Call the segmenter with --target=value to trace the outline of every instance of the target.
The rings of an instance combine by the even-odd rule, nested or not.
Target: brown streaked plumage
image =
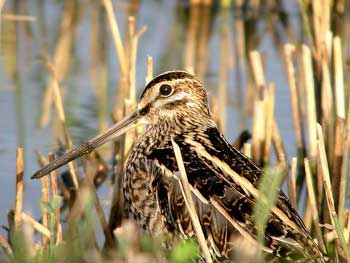
[[[229,144],[218,129],[209,112],[206,92],[202,84],[191,74],[181,71],[171,71],[158,76],[147,85],[141,97],[136,110],[102,134],[79,146],[72,152],[65,155],[36,173],[32,178],[38,178],[66,163],[92,150],[137,125],[146,124],[148,128],[136,143],[127,161],[124,179],[124,195],[128,211],[144,229],[152,235],[168,233],[176,237],[187,238],[195,236],[187,209],[178,184],[178,168],[171,142],[171,138],[179,145],[190,185],[195,198],[198,215],[213,258],[217,260],[228,260],[232,245],[230,241],[232,235],[241,235],[255,244],[256,230],[252,216],[255,200],[258,195],[257,187],[261,169],[245,156]],[[265,230],[265,251],[279,257],[297,258],[303,261],[325,262],[326,260],[306,229],[300,217],[290,204],[286,196],[280,190],[277,202],[273,208]]]

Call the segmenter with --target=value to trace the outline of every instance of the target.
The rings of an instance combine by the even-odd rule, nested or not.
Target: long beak
[[[138,115],[138,111],[136,110],[125,117],[119,122],[115,124],[107,130],[101,134],[84,143],[81,144],[72,150],[63,155],[47,165],[35,173],[30,179],[35,179],[40,178],[46,175],[52,171],[62,166],[75,159],[91,152],[98,147],[115,138],[125,133],[132,128],[140,124],[141,117]]]

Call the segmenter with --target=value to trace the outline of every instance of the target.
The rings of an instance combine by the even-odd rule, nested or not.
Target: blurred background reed
[[[28,179],[38,168],[64,151],[106,129],[112,122],[117,121],[134,106],[145,84],[154,76],[166,70],[183,69],[194,73],[207,87],[212,112],[217,123],[230,141],[241,138],[234,144],[263,167],[278,167],[277,171],[266,169],[271,179],[262,180],[265,185],[276,183],[289,195],[292,204],[302,215],[308,228],[323,250],[338,262],[350,261],[349,246],[350,228],[348,178],[349,174],[350,112],[349,66],[350,18],[350,3],[345,0],[294,0],[214,1],[210,0],[184,1],[110,1],[74,0],[70,1],[16,0],[0,0],[0,196],[0,260],[51,262],[64,261],[68,259],[105,261],[107,256],[112,262],[162,261],[180,262],[193,256],[198,248],[193,242],[181,245],[171,253],[161,253],[157,248],[157,241],[150,242],[147,236],[129,236],[138,231],[131,222],[122,222],[121,176],[125,159],[140,130],[129,133],[121,139],[62,169],[39,182]]]

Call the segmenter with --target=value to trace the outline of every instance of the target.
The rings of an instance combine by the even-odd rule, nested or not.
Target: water
[[[30,15],[35,17],[35,21],[25,22],[1,21],[0,94],[0,225],[7,225],[6,212],[14,206],[15,194],[15,160],[16,146],[24,147],[25,168],[24,173],[24,210],[29,213],[38,216],[41,191],[40,181],[31,181],[29,177],[39,168],[35,154],[36,149],[45,154],[55,149],[60,132],[55,111],[50,116],[48,125],[41,127],[42,107],[46,87],[49,76],[43,56],[46,49],[51,58],[62,39],[59,33],[60,24],[64,16],[64,1],[32,1],[6,1],[4,8],[5,13]],[[255,48],[264,53],[266,80],[276,82],[276,117],[289,158],[295,155],[294,137],[289,94],[282,63],[277,45],[291,40],[275,15],[262,12],[255,21],[247,21],[236,11],[229,11],[225,16],[217,7],[211,14],[210,31],[208,41],[208,61],[204,81],[210,94],[217,95],[217,87],[220,80],[219,70],[221,65],[220,54],[222,47],[222,31],[225,26],[228,33],[227,44],[231,53],[228,57],[227,124],[224,131],[229,140],[233,140],[244,128],[251,129],[251,117],[247,112],[246,97],[248,70],[247,57],[240,65],[237,56],[236,35],[238,35],[237,22],[252,23],[256,35]],[[119,69],[117,57],[107,21],[100,27],[102,38],[91,38],[93,17],[101,7],[89,1],[81,1],[74,13],[75,22],[70,48],[65,48],[68,67],[61,82],[65,94],[64,105],[68,123],[68,128],[75,145],[91,137],[110,124],[110,114],[113,110]],[[186,46],[187,28],[190,19],[189,10],[183,1],[141,1],[137,14],[137,30],[146,25],[148,29],[140,39],[137,57],[137,86],[139,95],[145,85],[146,63],[147,54],[153,57],[155,74],[174,69],[183,69]],[[300,32],[300,21],[296,2],[284,1],[285,10],[288,16],[290,28],[298,39]],[[127,1],[118,1],[116,6],[118,23],[124,37],[129,5]],[[107,198],[110,191],[100,191],[100,194]],[[97,96],[96,89],[101,90],[102,94]],[[276,34],[282,39],[276,43]],[[92,72],[96,73],[97,77],[92,76]],[[107,77],[103,79],[104,71]]]

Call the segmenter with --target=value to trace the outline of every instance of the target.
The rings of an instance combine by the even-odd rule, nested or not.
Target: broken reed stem
[[[291,99],[292,113],[295,133],[297,148],[299,154],[303,153],[304,145],[303,131],[302,126],[301,115],[301,111],[298,96],[296,80],[295,69],[293,62],[292,56],[295,51],[295,46],[291,44],[285,44],[284,47],[284,53],[285,61],[287,76],[288,83]],[[305,156],[301,156],[302,158]]]
[[[121,70],[123,76],[126,76],[128,71],[128,66],[125,52],[119,31],[119,30],[116,18],[111,1],[109,0],[103,0],[103,5],[106,11],[113,38],[118,57]]]
[[[350,261],[350,253],[346,243],[345,238],[343,234],[343,226],[341,226],[336,212],[334,202],[331,185],[329,172],[328,163],[325,150],[323,134],[321,125],[317,124],[317,142],[319,159],[321,167],[322,172],[321,173],[323,181],[326,197],[327,204],[331,220],[331,223],[336,233],[338,239],[343,249],[345,255],[348,261]]]
[[[291,166],[290,175],[288,182],[288,189],[289,199],[293,207],[293,208],[297,210],[297,201],[296,186],[297,168],[297,158],[295,157],[293,157],[291,162]]]
[[[333,42],[333,46],[334,68],[334,83],[336,107],[336,112],[337,116],[343,119],[345,119],[345,103],[344,98],[345,100],[344,91],[344,86],[343,65],[343,59],[341,47],[341,40],[339,36],[335,36]]]
[[[211,263],[213,262],[209,251],[205,237],[203,233],[199,219],[197,214],[195,205],[192,198],[192,194],[185,169],[180,149],[179,147],[173,139],[171,139],[172,145],[173,146],[178,168],[180,172],[180,179],[179,181],[183,197],[184,197],[185,203],[192,221],[194,229],[198,239],[199,244],[203,252],[206,262]]]
[[[317,154],[316,133],[316,108],[315,97],[314,82],[312,62],[311,54],[310,50],[307,46],[303,44],[302,47],[302,68],[303,72],[304,80],[303,79],[306,95],[306,105],[307,107],[306,112],[308,128],[309,153],[311,160],[312,165],[315,160]]]
[[[309,162],[305,157],[304,162],[305,172],[307,185],[308,195],[309,200],[311,208],[312,218],[318,243],[324,253],[326,252],[326,248],[323,240],[322,233],[320,226],[319,217],[320,219],[318,212],[317,205],[313,183],[311,171],[309,164]]]
[[[326,33],[330,28],[330,17],[331,5],[331,1],[327,0],[321,1],[323,2],[316,0],[312,0],[312,13],[313,11],[312,19],[312,23],[315,43],[315,50],[316,56],[319,58],[321,47],[322,44],[325,39],[326,35]]]
[[[334,138],[333,115],[333,93],[332,89],[330,72],[329,67],[329,57],[332,55],[328,51],[326,44],[322,45],[321,62],[322,77],[321,96],[321,100],[322,120],[321,120],[325,135],[327,139],[326,144],[327,153],[329,160],[332,160],[332,157],[334,145]]]
[[[141,30],[137,32],[135,30],[135,17],[128,17],[128,39],[129,39],[127,47],[128,53],[127,62],[128,60],[128,82],[126,86],[128,89],[128,94],[126,95],[127,99],[124,100],[124,103],[126,112],[129,112],[130,108],[134,108],[137,102],[136,101],[136,61],[138,42],[139,39],[143,34],[146,30],[146,27],[141,28]],[[133,143],[136,136],[135,130],[131,130],[133,131],[129,132],[124,136],[125,140],[125,150],[128,151],[132,148]]]
[[[256,101],[254,105],[253,128],[253,159],[259,163],[262,163],[262,159],[267,157],[262,156],[262,149],[265,149],[265,154],[270,143],[265,139],[269,140],[266,133],[267,130],[271,130],[272,126],[272,139],[275,149],[277,153],[277,157],[279,161],[286,163],[286,156],[280,134],[278,128],[277,123],[273,117],[273,123],[268,120],[270,112],[265,111],[260,101]],[[264,74],[263,65],[261,55],[258,51],[255,50],[250,52],[250,62],[256,87],[257,87],[257,92],[254,99],[259,100],[263,98],[263,92],[266,85]],[[273,108],[269,110],[273,112]]]
[[[32,217],[24,212],[22,212],[22,214],[23,222],[24,222],[29,225],[38,232],[44,237],[45,237],[48,239],[52,238],[51,237],[51,235],[50,231],[48,227],[38,222]]]
[[[23,196],[23,148],[19,147],[18,146],[16,153],[16,189],[15,206],[15,210],[14,219],[15,227],[18,231],[21,225],[22,217]]]
[[[257,86],[258,94],[258,98],[261,98],[262,94],[262,91],[265,86],[265,80],[263,67],[261,55],[258,51],[254,50],[252,51],[251,51],[249,55],[250,57],[250,61],[253,72],[253,74],[256,86]]]
[[[265,100],[266,108],[265,107],[266,113],[266,122],[265,129],[266,127],[265,136],[265,141],[263,159],[264,157],[264,163],[266,164],[269,162],[270,158],[270,152],[272,141],[272,137],[274,121],[274,114],[275,94],[275,86],[273,82],[271,82],[268,86],[266,90],[266,96]]]
[[[65,115],[63,107],[63,102],[59,85],[55,70],[54,65],[49,62],[47,63],[48,67],[50,71],[53,83],[52,88],[53,88],[54,96],[54,102],[61,125],[63,130],[66,146],[68,150],[72,150],[73,148],[73,144],[67,129]],[[77,175],[73,162],[69,162],[68,164],[72,179],[75,188],[76,190],[79,186]]]
[[[42,188],[41,190],[42,194],[42,198],[41,202],[46,205],[50,204],[49,203],[49,177],[47,176],[45,176],[40,179],[42,184]],[[48,211],[45,210],[47,209],[42,208],[42,222],[43,226],[49,229],[49,215]],[[45,245],[48,243],[48,239],[47,236],[43,235],[42,236],[42,244]]]
[[[338,204],[340,189],[339,190],[341,179],[341,174],[343,158],[344,148],[345,119],[345,102],[344,87],[343,64],[342,59],[343,61],[341,46],[341,40],[339,36],[335,36],[333,40],[334,75],[334,83],[336,107],[336,115],[335,138],[334,156],[333,163],[332,188],[335,195],[335,206],[338,207]]]
[[[54,215],[55,228],[54,228],[56,233],[54,235],[56,239],[55,243],[58,244],[61,242],[62,242],[62,228],[60,222],[60,208],[59,206],[55,208]],[[52,198],[58,197],[59,196],[58,192],[57,175],[56,171],[55,170],[50,173],[51,188]],[[50,153],[49,156],[50,163],[51,161],[52,163],[55,159],[55,158],[54,154]]]
[[[321,13],[321,8],[319,4],[317,4],[317,1],[313,0],[312,1],[312,7],[313,13],[312,18],[312,22],[314,34],[315,46],[315,47],[317,51],[319,47],[321,42],[321,25],[320,21]]]
[[[153,72],[153,60],[152,56],[147,56],[147,66],[146,75],[145,84],[147,85],[153,78],[154,73]]]

